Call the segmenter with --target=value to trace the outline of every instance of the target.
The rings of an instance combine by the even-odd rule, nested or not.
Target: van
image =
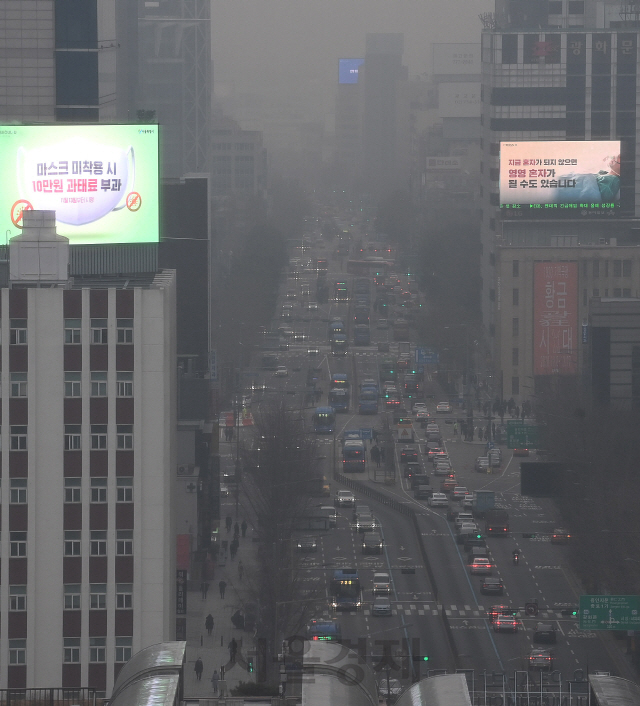
[[[533,638],[533,642],[555,644],[556,642],[556,631],[554,626],[549,623],[537,623]]]
[[[376,594],[385,593],[383,594],[389,593],[391,589],[390,582],[390,577],[388,573],[384,573],[374,573],[373,580],[373,591],[374,595]]]
[[[332,506],[321,506],[319,510],[320,514],[326,516],[329,521],[329,527],[334,529],[337,525],[337,513],[336,509]]]

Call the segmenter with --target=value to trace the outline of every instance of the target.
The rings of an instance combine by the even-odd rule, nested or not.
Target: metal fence
[[[55,688],[11,689],[0,689],[0,706],[102,706],[104,699],[97,699],[95,688],[67,688],[57,687]]]

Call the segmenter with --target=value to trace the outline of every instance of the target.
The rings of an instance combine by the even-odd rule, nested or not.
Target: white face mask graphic
[[[17,153],[16,173],[20,198],[29,201],[36,210],[56,210],[56,220],[65,224],[76,226],[96,221],[112,211],[122,209],[126,204],[126,196],[133,190],[135,179],[135,157],[132,145],[126,149],[104,145],[81,137],[30,150],[20,147]]]

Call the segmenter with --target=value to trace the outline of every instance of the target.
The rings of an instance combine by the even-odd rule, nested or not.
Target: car
[[[474,522],[473,514],[468,512],[456,512],[454,520],[454,526],[458,529],[462,524],[466,523],[470,523]]]
[[[461,505],[465,510],[474,508],[473,507],[473,493],[469,493],[462,498],[460,502]]]
[[[318,543],[316,538],[311,536],[306,536],[298,539],[297,543],[297,547],[299,551],[304,552],[317,552],[318,548]]]
[[[225,497],[229,496],[229,489],[228,485],[224,484],[220,484],[220,495],[221,497]]]
[[[294,305],[291,303],[284,303],[282,306],[282,311],[287,310],[291,311],[293,309]]]
[[[485,595],[503,595],[504,591],[504,587],[501,579],[496,577],[488,576],[481,582],[480,588],[480,592]]]
[[[293,290],[287,290],[286,294],[286,298],[289,299],[295,299],[296,297],[296,292]]]
[[[479,529],[475,523],[463,523],[456,532],[456,542],[461,545],[465,545],[469,538],[477,538],[480,533]],[[472,564],[475,563],[475,557],[473,557]],[[473,572],[471,573],[482,573],[481,571]]]
[[[309,347],[307,350],[307,355],[310,356],[317,356],[321,353],[317,347]]]
[[[397,388],[395,384],[389,383],[384,383],[382,388],[383,392],[383,396],[397,395]]]
[[[428,420],[430,419],[430,413],[426,410],[420,410],[414,414],[416,414],[416,420],[423,424]]]
[[[355,498],[354,494],[350,491],[346,490],[339,490],[336,494],[334,504],[339,507],[355,507]]]
[[[330,528],[334,528],[337,527],[337,523],[338,515],[336,510],[334,506],[324,505],[319,507],[319,514],[326,517],[328,519]],[[324,487],[329,488],[328,484],[327,486],[323,486],[323,490],[324,492]],[[327,492],[327,497],[329,494]]]
[[[401,402],[399,398],[395,396],[390,396],[392,397],[388,397],[385,401],[385,406],[388,408],[399,407],[401,403]]]
[[[441,492],[446,493],[451,493],[457,486],[458,481],[454,478],[448,477],[441,482],[440,487]]]
[[[287,309],[282,309],[280,316],[281,319],[287,320],[292,318],[292,314],[291,310]]]
[[[372,616],[387,616],[392,615],[392,608],[390,599],[386,596],[375,596],[372,607]]]
[[[513,456],[516,457],[528,457],[529,455],[529,449],[527,448],[514,448],[513,451]]]
[[[492,622],[494,632],[510,632],[515,633],[518,631],[519,623],[517,619],[512,615],[507,615],[501,614],[496,616]]]
[[[309,301],[305,303],[305,308],[310,311],[314,311],[318,310],[318,303],[314,301]]]
[[[556,528],[551,535],[550,540],[551,544],[567,544],[570,540],[571,536],[568,530],[561,528]]]
[[[487,615],[491,624],[499,616],[509,616],[514,617],[516,612],[510,606],[502,604],[497,604],[499,605],[494,605],[487,611]]]
[[[454,475],[449,461],[442,460],[434,462],[434,475],[439,476],[449,476]]]
[[[387,703],[394,703],[400,695],[402,691],[402,686],[399,680],[394,678],[389,679],[385,678],[380,680],[378,687],[379,693],[383,698],[387,700]]]
[[[362,545],[362,554],[382,554],[383,550],[383,540],[381,534],[378,532],[365,532],[363,536]]]
[[[376,328],[380,330],[386,330],[390,327],[389,326],[388,320],[384,318],[381,318],[377,320]]]
[[[387,594],[391,592],[390,576],[388,573],[382,572],[378,572],[373,574],[373,591],[374,595],[381,594]]]
[[[428,460],[433,462],[435,460],[435,456],[439,454],[446,454],[442,448],[433,446],[435,447],[428,447],[427,454]]]
[[[556,629],[551,623],[538,623],[534,631],[533,642],[551,644],[555,644],[557,640]]]
[[[357,506],[354,506],[352,518],[355,523],[360,515],[370,515],[372,514],[371,510],[369,506],[358,503]]]
[[[371,515],[367,515],[361,514],[356,521],[356,531],[361,533],[366,532],[375,532],[379,527],[377,520]]]
[[[451,410],[451,406],[449,402],[439,402],[436,407],[436,413],[443,414],[449,413],[453,410]]]
[[[426,403],[422,402],[415,402],[414,401],[412,410],[414,415],[418,415],[419,412],[427,412],[427,407]]]
[[[474,466],[474,470],[479,473],[486,473],[489,466],[489,457],[477,457]]]
[[[293,338],[295,342],[304,342],[308,341],[309,337],[309,335],[305,333],[301,332],[295,332]]]
[[[406,447],[401,449],[400,456],[400,461],[404,463],[411,461],[418,462],[418,452],[414,448]]]
[[[462,486],[455,486],[451,492],[451,498],[454,500],[460,500],[467,495],[469,491],[466,487]]]
[[[429,433],[439,434],[440,430],[439,425],[435,422],[429,422],[426,426],[426,432]]]
[[[287,367],[283,365],[279,365],[275,371],[274,372],[274,376],[283,377],[288,376],[288,371]]]
[[[429,499],[428,497],[427,503],[432,507],[448,507],[449,503],[448,497],[443,493],[433,493]]]
[[[529,670],[551,671],[553,670],[554,658],[553,654],[550,650],[540,649],[533,649],[529,654],[527,660]]]
[[[294,335],[294,331],[290,327],[284,326],[282,326],[278,328],[278,333],[285,338],[289,338],[293,336]]]
[[[408,461],[404,466],[404,478],[410,479],[417,474],[422,475],[422,467],[420,463],[416,461]]]

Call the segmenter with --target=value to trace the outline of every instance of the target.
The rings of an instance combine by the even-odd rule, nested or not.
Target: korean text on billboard
[[[534,375],[575,374],[577,370],[578,302],[577,273],[577,264],[564,262],[535,263],[534,276]]]

